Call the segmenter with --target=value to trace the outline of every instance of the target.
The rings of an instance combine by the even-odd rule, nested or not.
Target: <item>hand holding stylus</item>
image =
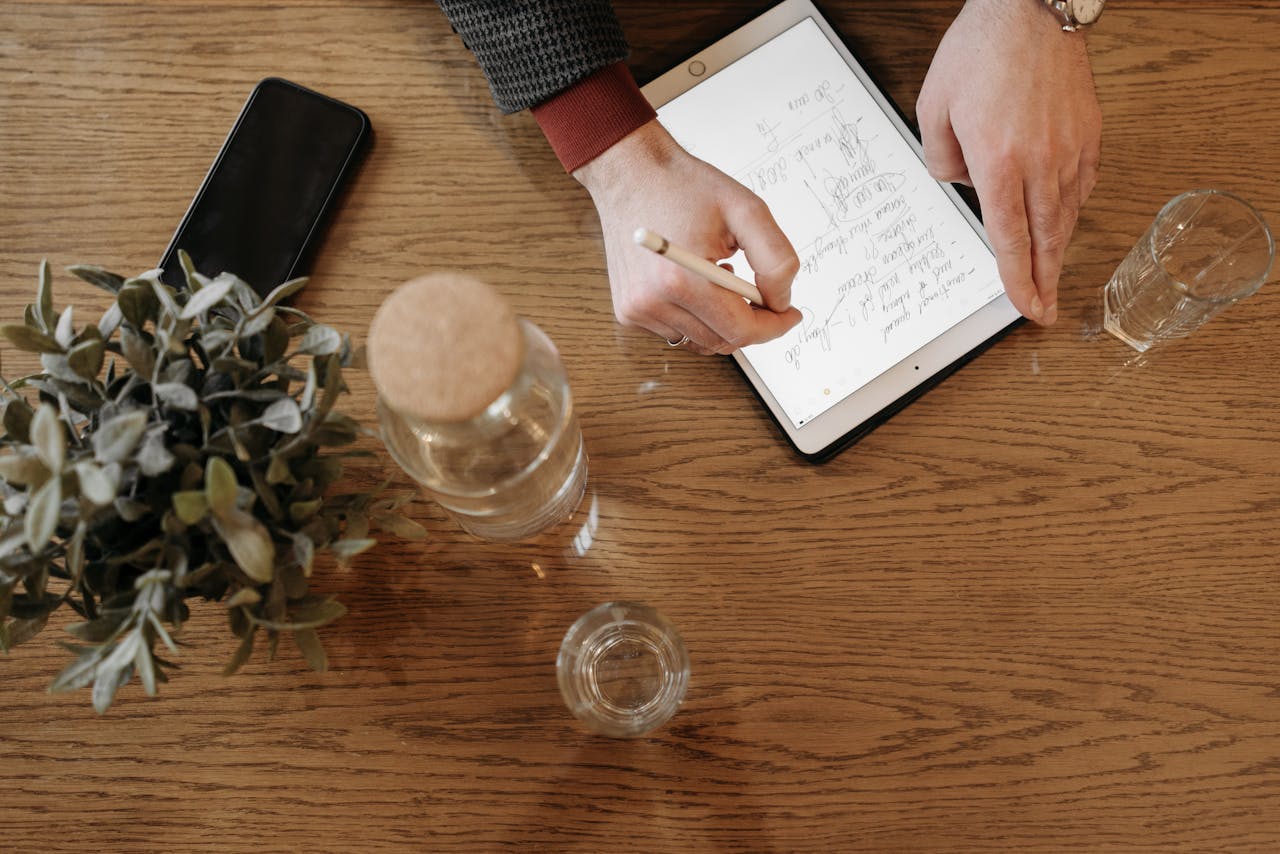
[[[764,298],[756,287],[725,269],[683,248],[670,243],[667,239],[645,228],[638,228],[634,234],[635,243],[667,258],[690,272],[700,276],[715,284],[741,296],[757,306],[765,306]]]
[[[764,201],[738,182],[682,149],[656,120],[635,131],[572,174],[590,191],[600,216],[615,315],[622,325],[642,328],[698,354],[728,354],[740,348],[779,337],[797,324],[802,315],[790,306],[790,285],[800,265],[796,252],[778,226]],[[723,285],[638,245],[634,238],[636,227],[656,226],[669,241],[723,274],[714,259],[728,258],[741,248],[754,273],[754,286],[763,307],[756,307]]]

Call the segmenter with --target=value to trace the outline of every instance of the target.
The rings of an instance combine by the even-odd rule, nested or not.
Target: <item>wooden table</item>
[[[6,850],[856,850],[1276,849],[1280,840],[1280,427],[1276,406],[1280,293],[1272,284],[1189,339],[1141,362],[1096,330],[1099,287],[1165,199],[1194,186],[1235,190],[1280,224],[1280,3],[1273,0],[1116,1],[1090,41],[1105,119],[1103,173],[1067,255],[1060,323],[1048,330],[1024,327],[832,463],[814,468],[788,450],[727,360],[697,358],[613,322],[594,207],[561,171],[529,115],[499,116],[474,62],[431,3],[407,0],[273,0],[267,3],[7,0],[0,15],[0,309],[11,323],[34,294],[37,263],[97,263],[130,275],[153,266],[251,85],[275,73],[363,106],[376,126],[377,142],[333,228],[300,307],[361,337],[379,301],[396,283],[431,268],[469,269],[495,284],[560,344],[580,406],[598,518],[581,554],[475,544],[425,501],[409,509],[431,534],[422,544],[389,540],[346,571],[331,569],[317,582],[351,609],[324,633],[332,670],[316,675],[287,642],[274,664],[259,655],[232,679],[219,676],[235,646],[218,603],[197,607],[174,680],[149,700],[134,681],[100,719],[85,693],[46,695],[67,654],[55,644],[69,613],[0,662],[0,837]],[[681,627],[694,660],[686,706],[662,732],[628,743],[589,736],[564,711],[552,666],[563,631],[586,608],[617,597],[652,603]],[[831,2],[824,5],[909,114],[935,44],[960,3],[935,0]],[[767,3],[670,2],[618,2],[643,77],[686,55]],[[374,394],[360,373],[340,408],[371,423]],[[58,300],[100,306],[101,294],[63,274],[56,281]],[[359,480],[393,470],[384,454]],[[6,374],[22,363],[7,347]]]

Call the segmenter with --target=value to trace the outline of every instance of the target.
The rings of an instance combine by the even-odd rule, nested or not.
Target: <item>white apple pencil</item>
[[[764,306],[764,301],[760,292],[755,286],[712,262],[689,251],[671,243],[665,238],[645,228],[638,228],[633,235],[636,243],[672,261],[690,272],[700,276],[717,285],[741,296],[757,306]]]

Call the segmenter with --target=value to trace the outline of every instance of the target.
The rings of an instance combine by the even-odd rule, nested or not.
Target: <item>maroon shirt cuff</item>
[[[606,150],[636,129],[656,118],[656,112],[644,97],[625,63],[620,62],[609,66],[580,81],[530,110],[566,171],[571,173]]]

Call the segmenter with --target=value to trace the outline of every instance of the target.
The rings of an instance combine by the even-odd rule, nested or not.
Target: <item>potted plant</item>
[[[224,672],[235,673],[264,637],[273,657],[281,634],[291,634],[311,668],[325,670],[326,656],[316,630],[346,612],[335,599],[310,593],[309,580],[322,550],[345,562],[375,544],[370,525],[408,537],[424,536],[423,528],[397,512],[412,494],[329,494],[342,475],[344,458],[372,453],[351,448],[363,428],[335,409],[353,353],[347,336],[282,303],[306,281],[289,281],[262,297],[236,276],[205,277],[182,255],[186,289],[169,288],[156,270],[128,279],[89,265],[68,270],[111,295],[113,301],[98,321],[78,325],[73,308],[55,309],[49,263],[41,263],[37,296],[20,324],[0,326],[0,333],[15,347],[39,355],[41,371],[19,378],[0,378],[4,434],[0,446],[0,647],[6,651],[33,637],[64,604],[81,618],[65,628],[77,642],[65,644],[75,657],[50,685],[53,692],[92,686],[93,705],[101,714],[135,673],[152,696],[178,650],[173,637],[189,615],[189,600],[221,601],[238,644]]]

